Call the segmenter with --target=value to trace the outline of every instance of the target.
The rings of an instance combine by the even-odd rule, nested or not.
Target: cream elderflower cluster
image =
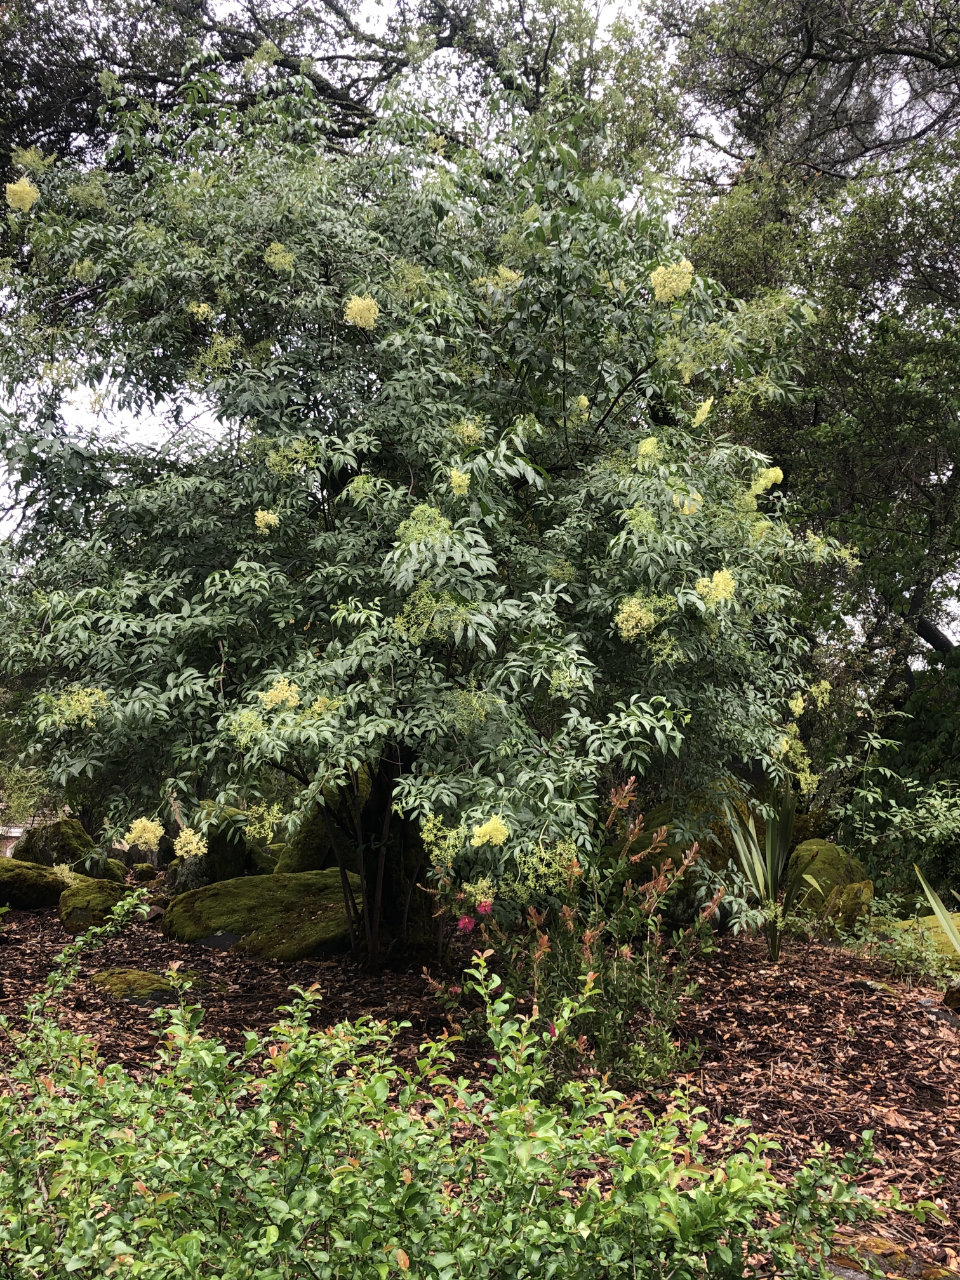
[[[373,297],[366,295],[352,295],[347,298],[344,307],[344,320],[346,324],[363,329],[371,330],[375,328],[380,312],[379,306]]]
[[[702,425],[711,412],[714,402],[714,397],[709,397],[700,404],[697,409],[692,420],[692,427],[696,428]]]
[[[478,848],[485,844],[499,847],[504,845],[510,834],[509,829],[501,815],[494,815],[484,823],[473,827],[470,843],[471,847]]]
[[[493,275],[476,277],[471,283],[475,287],[490,286],[504,291],[516,288],[523,280],[523,274],[501,264]]]
[[[280,524],[280,519],[275,511],[263,509],[259,509],[255,512],[254,521],[258,535],[265,536],[272,530],[278,528]]]
[[[762,468],[755,478],[751,486],[751,493],[755,495],[765,492],[775,485],[783,483],[783,470],[778,466]]]
[[[449,481],[452,492],[457,496],[466,496],[470,488],[470,475],[466,472],[456,467],[451,467],[449,474]]]
[[[439,510],[427,504],[417,504],[409,517],[398,525],[396,532],[397,539],[402,544],[408,546],[418,543],[437,544],[442,543],[452,533],[452,525]]]
[[[430,814],[421,820],[420,834],[423,844],[429,853],[434,866],[448,870],[453,864],[462,847],[466,832],[464,825],[454,828],[447,828],[438,814]]]
[[[468,447],[476,447],[483,443],[485,432],[481,418],[464,416],[452,424],[450,430],[462,444]]]
[[[270,688],[257,694],[265,711],[278,708],[287,709],[292,709],[300,705],[299,687],[296,683],[292,683],[287,677],[281,677],[274,681]]]
[[[692,285],[694,273],[692,263],[684,257],[680,262],[658,267],[650,276],[650,284],[653,289],[655,301],[659,303],[668,303],[680,299],[688,293]]]
[[[67,726],[81,725],[87,728],[93,727],[102,713],[108,709],[109,703],[107,696],[102,690],[94,688],[74,688],[61,694],[55,699],[54,706],[55,713],[60,723]]]
[[[280,242],[273,242],[266,249],[263,256],[263,260],[268,267],[279,273],[291,273],[294,267],[295,259],[295,253]]]
[[[183,859],[204,856],[207,852],[207,841],[193,829],[185,826],[180,832],[174,844],[174,851],[175,857]]]
[[[614,624],[623,640],[632,641],[649,632],[655,627],[657,620],[655,613],[648,603],[637,595],[623,600],[615,617]]]
[[[151,852],[157,852],[164,830],[161,822],[141,817],[133,820],[123,838],[127,844]]]
[[[713,607],[719,604],[733,599],[736,591],[736,582],[732,574],[725,568],[714,572],[710,578],[704,577],[697,580],[696,585],[697,592],[708,607]]]
[[[663,459],[663,448],[657,436],[647,436],[637,444],[636,459],[637,468],[643,468],[655,465]]]
[[[5,187],[6,200],[8,205],[13,209],[25,213],[29,212],[40,196],[40,192],[34,184],[25,175],[13,183],[7,183]]]

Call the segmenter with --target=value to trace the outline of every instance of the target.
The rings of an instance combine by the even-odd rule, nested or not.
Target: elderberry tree
[[[791,346],[810,316],[787,294],[740,303],[700,276],[675,245],[658,199],[600,172],[596,131],[586,116],[500,117],[497,136],[444,138],[414,111],[397,106],[355,147],[332,145],[305,82],[238,115],[206,104],[201,81],[166,115],[120,104],[116,150],[96,172],[38,160],[7,191],[11,255],[5,263],[0,351],[7,464],[33,514],[20,533],[4,660],[29,752],[63,786],[97,791],[108,831],[146,813],[184,822],[229,804],[291,830],[319,809],[340,857],[357,859],[367,947],[377,952],[381,919],[394,931],[430,858],[474,895],[526,901],[558,887],[575,857],[588,857],[599,799],[618,776],[643,776],[648,793],[715,795],[745,761],[784,770],[803,643],[790,619],[797,575],[831,548],[790,533],[776,492],[779,470],[723,436],[725,415],[792,393]],[[98,413],[164,411],[179,423],[201,408],[220,430],[140,449],[72,440],[61,429],[68,404],[92,396]]]

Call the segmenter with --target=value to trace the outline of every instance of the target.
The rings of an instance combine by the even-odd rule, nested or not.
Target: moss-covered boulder
[[[179,896],[168,906],[163,923],[164,932],[177,940],[244,952],[270,959],[292,961],[311,955],[334,953],[349,948],[349,929],[338,870],[239,878],[209,885]]]
[[[106,880],[99,880],[77,875],[63,891],[59,899],[59,913],[61,922],[65,930],[72,935],[78,935],[90,927],[104,923],[116,905],[125,896],[126,888]]]
[[[16,909],[35,909],[56,906],[65,887],[65,879],[53,869],[35,863],[0,857],[0,905]]]
[[[124,968],[114,968],[95,973],[89,979],[92,984],[105,990],[114,998],[123,999],[140,1004],[157,1004],[176,1001],[177,995],[176,989],[169,979],[163,975],[155,972]]]
[[[849,931],[857,920],[866,915],[870,910],[874,897],[874,883],[867,879],[844,886],[840,891],[839,898],[830,912],[831,917],[840,931]]]
[[[914,931],[923,930],[936,948],[947,960],[953,962],[960,970],[960,957],[936,916],[931,914],[915,919],[896,922],[895,928]],[[960,912],[952,914],[952,918],[956,927],[960,930]]]
[[[292,874],[330,869],[338,865],[337,853],[343,860],[345,865],[352,871],[358,870],[358,855],[323,809],[317,809],[304,818],[296,832],[279,853],[274,872],[281,874]]]
[[[865,869],[860,861],[835,844],[821,839],[809,839],[797,846],[790,857],[789,874],[793,876],[809,875],[816,882],[817,888],[805,883],[799,892],[797,902],[799,907],[820,914],[827,908],[834,917],[841,906],[844,888],[869,881]]]
[[[76,819],[67,818],[28,829],[15,844],[11,855],[14,859],[48,867],[63,865],[71,867],[96,853],[96,845]]]
[[[115,884],[121,884],[125,882],[127,873],[127,866],[117,858],[107,858],[97,861],[93,861],[87,864],[82,864],[76,870],[90,878],[108,881]]]
[[[157,878],[158,872],[156,867],[150,862],[133,864],[132,873],[135,880],[139,883],[148,883]]]

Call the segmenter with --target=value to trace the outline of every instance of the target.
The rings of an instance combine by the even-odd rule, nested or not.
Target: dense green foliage
[[[18,255],[9,272],[2,377],[25,435],[72,396],[93,391],[100,405],[203,404],[227,427],[217,442],[139,462],[46,535],[19,579],[7,668],[28,700],[21,719],[55,778],[90,806],[86,778],[102,788],[101,818],[118,830],[140,807],[194,823],[200,802],[275,806],[295,823],[321,803],[360,853],[367,945],[375,953],[381,901],[403,904],[423,859],[416,821],[433,814],[433,858],[522,901],[544,891],[578,848],[588,849],[601,786],[622,771],[648,772],[666,789],[707,791],[749,760],[782,769],[785,718],[805,646],[789,620],[797,570],[830,554],[824,543],[794,538],[769,493],[780,475],[755,454],[709,432],[712,397],[724,395],[742,405],[789,396],[794,370],[789,350],[808,315],[788,294],[744,305],[695,275],[673,247],[662,210],[597,169],[592,135],[575,140],[583,123],[517,125],[494,154],[422,138],[423,121],[401,113],[350,156],[328,147],[306,89],[237,118],[196,103],[201,84],[159,126],[152,114],[129,113],[121,136],[135,172],[79,175],[64,164],[33,174],[41,197],[17,216]],[[103,458],[88,461],[103,486]]]
[[[483,1083],[449,1077],[450,1051],[443,1043],[424,1045],[415,1065],[403,1069],[391,1058],[391,1029],[376,1023],[341,1024],[321,1032],[307,1026],[319,995],[300,992],[273,1035],[262,1041],[252,1034],[239,1055],[202,1036],[196,1008],[161,1013],[163,1034],[157,1073],[135,1079],[122,1067],[97,1062],[87,1042],[45,1020],[41,993],[14,1039],[8,1078],[21,1106],[0,1111],[0,1251],[19,1277],[49,1280],[117,1271],[158,1280],[215,1274],[226,1280],[380,1280],[403,1273],[440,1280],[553,1276],[558,1280],[740,1278],[753,1255],[766,1254],[783,1277],[820,1276],[837,1225],[871,1215],[871,1207],[844,1179],[858,1162],[814,1160],[799,1170],[790,1189],[777,1184],[769,1168],[774,1143],[748,1135],[711,1170],[697,1158],[704,1123],[679,1100],[663,1120],[635,1113],[598,1081],[563,1086],[553,1099],[543,1095],[550,1039],[515,1014],[510,998],[480,960],[472,979],[486,1006],[492,1070]],[[73,979],[78,948],[65,954],[51,986],[60,991]],[[558,1014],[558,1032],[577,1012],[569,1003]]]

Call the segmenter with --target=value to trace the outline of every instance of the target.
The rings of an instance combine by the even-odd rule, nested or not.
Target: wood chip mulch
[[[790,943],[779,966],[767,965],[761,943],[741,937],[723,939],[715,953],[698,959],[693,971],[699,994],[685,1004],[678,1033],[681,1042],[699,1044],[700,1061],[656,1094],[638,1094],[638,1100],[658,1111],[672,1087],[680,1086],[710,1121],[704,1155],[738,1139],[730,1118],[748,1119],[756,1132],[774,1137],[782,1149],[776,1165],[786,1173],[827,1142],[836,1157],[858,1145],[862,1131],[872,1129],[878,1161],[858,1178],[860,1187],[879,1200],[897,1185],[906,1201],[932,1200],[949,1220],[920,1223],[900,1211],[887,1213],[877,1233],[907,1249],[917,1266],[909,1273],[932,1280],[960,1264],[960,1019],[945,1009],[936,991],[894,983],[882,967],[829,946]],[[361,1016],[412,1023],[397,1039],[398,1058],[411,1061],[422,1041],[452,1027],[420,972],[386,972],[373,975],[342,957],[282,965],[165,940],[156,921],[137,923],[85,958],[80,980],[51,1011],[63,1024],[96,1040],[101,1054],[137,1073],[148,1070],[158,1038],[149,1007],[116,1000],[87,980],[92,973],[117,966],[161,972],[174,960],[197,975],[197,1001],[205,1007],[204,1031],[238,1048],[247,1029],[265,1032],[276,1020],[275,1009],[288,1001],[288,987],[321,984],[324,1024]],[[15,1020],[27,997],[41,985],[66,938],[55,911],[9,912],[0,931],[0,1013]],[[485,1071],[483,1045],[460,1043],[455,1070],[475,1076]],[[0,1035],[0,1063],[10,1047]]]
[[[877,1163],[857,1181],[872,1198],[885,1199],[891,1186],[898,1186],[905,1202],[932,1201],[950,1219],[944,1224],[930,1215],[922,1225],[902,1212],[885,1215],[883,1234],[919,1250],[928,1262],[956,1269],[960,1255],[960,1019],[944,1006],[938,991],[896,984],[882,967],[831,946],[797,943],[786,945],[779,965],[768,965],[762,943],[742,937],[724,939],[715,954],[701,958],[694,969],[699,995],[687,1003],[678,1029],[683,1042],[700,1044],[699,1065],[679,1079],[710,1118],[709,1145],[721,1143],[732,1134],[731,1117],[751,1120],[754,1131],[775,1138],[782,1149],[776,1164],[781,1170],[797,1166],[825,1142],[836,1158],[856,1147],[864,1130],[872,1130]]]

